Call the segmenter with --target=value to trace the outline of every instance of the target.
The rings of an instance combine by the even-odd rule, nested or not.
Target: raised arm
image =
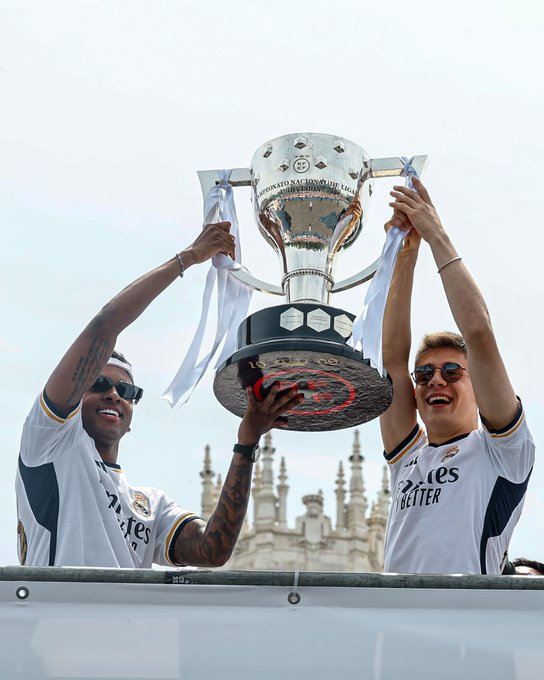
[[[438,268],[453,317],[466,343],[468,367],[479,410],[487,426],[493,429],[500,429],[512,422],[518,410],[518,403],[497,345],[486,304],[480,291],[456,250],[443,226],[426,189],[417,178],[414,182],[415,192],[402,187],[395,187],[393,208],[406,216],[421,236],[429,245]]]
[[[395,213],[392,219],[387,223],[386,228],[396,225],[406,229],[411,229],[398,256],[387,300],[384,316],[382,342],[384,365],[392,380],[394,391],[392,404],[380,419],[380,427],[385,451],[389,453],[408,436],[417,423],[413,386],[409,371],[409,358],[411,343],[411,327],[410,318],[414,271],[417,259],[421,237],[413,230],[406,216],[401,213]]]
[[[238,453],[234,453],[217,505],[207,523],[197,520],[189,523],[180,534],[174,547],[174,556],[177,564],[205,567],[213,567],[222,566],[231,556],[243,524],[249,499],[253,464],[247,456]],[[251,387],[247,389],[248,399],[248,406],[238,432],[238,443],[244,445],[256,444],[262,435],[272,427],[285,427],[285,421],[278,417],[301,403],[303,396],[294,387],[286,394],[277,395],[280,386],[275,385],[263,402],[257,402],[253,395]]]
[[[102,308],[72,344],[48,380],[45,387],[49,401],[60,416],[66,416],[80,400],[83,394],[94,382],[113,351],[118,335],[136,319],[160,293],[164,291],[181,273],[181,265],[177,255],[163,264],[131,283]],[[219,252],[234,257],[234,237],[229,233],[230,223],[223,222],[206,226],[194,242],[180,253],[184,270],[195,264],[203,262]]]

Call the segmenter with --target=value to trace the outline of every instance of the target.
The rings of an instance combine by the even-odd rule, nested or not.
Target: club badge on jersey
[[[134,493],[133,498],[131,505],[132,509],[140,515],[148,518],[151,514],[151,507],[149,498],[141,492],[138,491]]]

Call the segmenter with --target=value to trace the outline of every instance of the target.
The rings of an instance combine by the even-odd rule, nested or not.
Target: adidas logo
[[[411,466],[416,465],[418,460],[419,455],[412,460],[408,463],[404,465],[405,468]]]

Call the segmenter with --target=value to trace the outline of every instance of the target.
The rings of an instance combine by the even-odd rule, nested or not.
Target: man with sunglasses
[[[234,547],[246,513],[250,489],[252,466],[258,457],[258,443],[262,434],[272,427],[285,425],[282,414],[301,402],[302,396],[294,389],[283,395],[276,385],[262,402],[258,402],[249,389],[247,410],[241,422],[231,464],[216,507],[207,523],[172,501],[159,489],[130,486],[118,463],[119,442],[129,430],[135,406],[143,395],[143,390],[134,384],[132,368],[123,356],[114,351],[117,336],[139,316],[157,296],[194,264],[203,263],[218,252],[234,257],[234,238],[229,234],[230,223],[224,222],[206,226],[191,246],[126,287],[95,316],[68,350],[50,377],[28,416],[23,431],[16,481],[20,562],[29,565],[118,567],[151,567],[152,563],[167,565],[219,566],[227,561]]]
[[[506,559],[508,544],[520,515],[534,459],[534,445],[519,401],[513,389],[499,352],[484,299],[445,230],[423,184],[415,178],[413,190],[398,186],[392,191],[394,216],[386,227],[397,226],[409,230],[396,264],[384,316],[383,339],[384,364],[393,381],[394,395],[392,404],[380,421],[386,459],[391,473],[392,501],[385,546],[385,571],[410,573],[467,573],[500,574]],[[416,355],[414,371],[408,372],[411,340],[410,311],[414,271],[421,239],[430,245],[453,317],[462,335],[444,332],[426,335]],[[417,412],[425,427],[425,431],[417,424]]]

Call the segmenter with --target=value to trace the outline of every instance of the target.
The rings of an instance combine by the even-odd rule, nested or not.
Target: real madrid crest
[[[145,494],[140,491],[136,491],[133,495],[133,499],[131,505],[132,509],[137,513],[145,517],[149,517],[151,514],[150,500]]]
[[[441,460],[441,462],[445,462],[445,461],[454,456],[459,452],[459,446],[453,446],[448,449],[444,455]]]

